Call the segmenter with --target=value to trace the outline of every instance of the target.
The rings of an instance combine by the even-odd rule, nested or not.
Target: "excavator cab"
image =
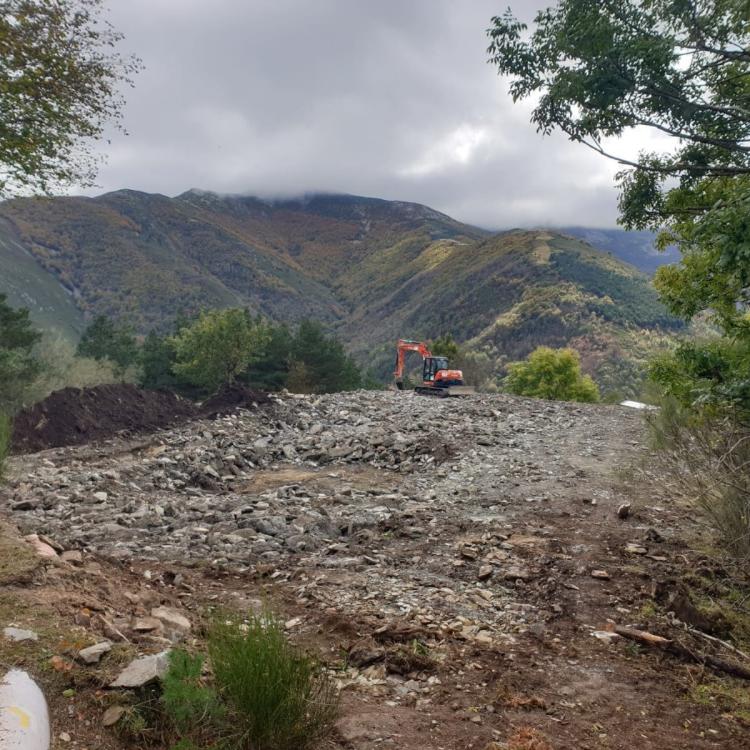
[[[438,371],[448,369],[448,357],[437,356],[439,357],[425,357],[423,361],[423,381],[426,383],[435,381]]]

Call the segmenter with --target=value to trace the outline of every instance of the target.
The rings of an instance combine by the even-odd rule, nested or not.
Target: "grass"
[[[6,585],[29,582],[41,562],[30,545],[21,540],[11,527],[0,521],[0,585]]]
[[[691,702],[701,705],[719,708],[723,713],[728,714],[750,725],[750,693],[744,683],[722,679],[712,679],[694,684],[689,691],[687,697]]]
[[[282,624],[273,615],[267,613],[243,619],[233,616],[215,621],[208,631],[208,657],[214,683],[208,684],[203,657],[178,650],[171,656],[169,671],[164,681],[163,707],[180,743],[178,748],[207,747],[240,750],[303,750],[315,746],[330,733],[338,711],[338,698],[335,686],[316,659],[304,653],[287,640]]]

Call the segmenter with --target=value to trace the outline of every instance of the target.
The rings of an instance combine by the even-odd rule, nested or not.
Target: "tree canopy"
[[[510,12],[492,19],[488,52],[492,64],[511,78],[510,90],[514,100],[532,97],[536,102],[531,119],[545,135],[556,129],[621,164],[620,222],[627,227],[660,229],[659,245],[678,244],[682,262],[658,269],[654,282],[670,311],[688,320],[701,312],[710,316],[728,338],[750,341],[750,77],[750,0],[560,0],[557,5],[537,13],[531,33]],[[670,135],[672,147],[660,152],[642,152],[635,158],[612,152],[607,140],[637,126]]]
[[[269,335],[262,323],[253,320],[247,311],[238,308],[203,312],[193,323],[179,331],[172,339],[176,360],[173,366],[174,373],[195,385],[200,386],[211,392],[226,383],[232,383],[240,373],[246,371],[252,360],[259,352]]]
[[[118,371],[123,372],[129,367],[138,363],[139,355],[138,345],[132,330],[129,326],[119,324],[104,315],[98,315],[85,330],[79,342],[77,349],[77,355],[81,357],[88,357],[100,361],[107,359],[113,363]]]
[[[29,317],[29,311],[25,309],[14,309],[6,303],[6,294],[0,294],[0,412],[11,413],[22,405],[25,391],[31,381],[39,374],[40,366],[32,353],[33,348],[42,336],[33,326]]]
[[[505,385],[508,391],[517,395],[556,400],[588,402],[595,402],[599,400],[598,388],[590,376],[581,374],[579,354],[571,348],[557,349],[542,346],[533,351],[524,362],[509,363]]]
[[[102,136],[108,123],[119,123],[124,100],[121,91],[141,65],[136,57],[123,57],[115,49],[122,37],[102,17],[103,0],[0,0],[0,178],[0,195],[19,189],[48,192],[60,185],[72,183],[92,184],[98,160],[91,150],[91,143]]]

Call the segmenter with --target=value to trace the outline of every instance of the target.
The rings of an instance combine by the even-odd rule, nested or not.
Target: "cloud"
[[[542,138],[529,122],[529,106],[512,103],[505,83],[486,62],[486,31],[491,17],[504,9],[503,1],[381,0],[377,3],[325,0],[110,0],[110,20],[127,36],[122,48],[139,54],[146,67],[127,97],[124,123],[130,136],[115,134],[104,148],[108,161],[99,174],[99,191],[126,187],[175,195],[191,187],[269,196],[298,194],[314,190],[355,193],[424,203],[464,221],[488,227],[563,224],[613,225],[616,215],[616,192],[612,184],[613,165],[560,136]],[[538,4],[527,0],[515,9],[528,19]]]

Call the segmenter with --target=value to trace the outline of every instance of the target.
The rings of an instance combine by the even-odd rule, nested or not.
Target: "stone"
[[[119,705],[109,706],[102,716],[101,722],[104,727],[109,727],[117,724],[124,714],[126,710],[124,706]]]
[[[108,499],[108,493],[103,491],[98,491],[93,493],[93,498],[99,503],[106,503]]]
[[[610,580],[611,578],[610,574],[605,570],[599,569],[595,569],[590,572],[591,577],[597,579],[606,580]]]
[[[178,636],[183,636],[191,630],[191,624],[188,618],[176,609],[164,606],[151,609],[151,617],[157,619],[163,626],[172,639],[176,640]]]
[[[168,659],[169,649],[159,653],[140,657],[133,660],[117,677],[114,681],[110,683],[110,687],[133,688],[141,687],[155,680],[161,679],[167,672],[169,665]]]
[[[625,546],[624,550],[627,554],[646,555],[648,551],[647,548],[635,543],[629,543]]]
[[[488,580],[492,576],[493,572],[493,567],[490,565],[484,565],[479,568],[478,575],[478,580],[483,581]]]
[[[32,545],[32,546],[39,557],[50,559],[54,559],[58,558],[57,552],[48,544],[42,541],[37,534],[31,534],[24,537],[27,542]]]
[[[134,620],[132,626],[132,630],[139,632],[148,632],[160,629],[162,628],[162,624],[161,620],[153,616],[149,617],[139,617]]]
[[[37,633],[30,630],[13,627],[12,626],[3,628],[3,633],[4,637],[15,642],[38,641],[39,637]]]
[[[630,514],[631,510],[631,503],[623,503],[618,507],[617,512],[617,517],[622,520],[624,520],[628,518]]]
[[[112,643],[105,640],[86,648],[82,649],[78,652],[78,658],[86,664],[90,665],[97,664],[103,655],[109,652],[112,648]]]
[[[60,733],[59,733],[58,737],[60,741],[65,743],[69,743],[73,740],[72,739],[70,734],[66,732],[62,732]]]
[[[83,561],[82,551],[77,550],[66,550],[61,555],[61,559],[65,562],[75,565],[82,565]]]

